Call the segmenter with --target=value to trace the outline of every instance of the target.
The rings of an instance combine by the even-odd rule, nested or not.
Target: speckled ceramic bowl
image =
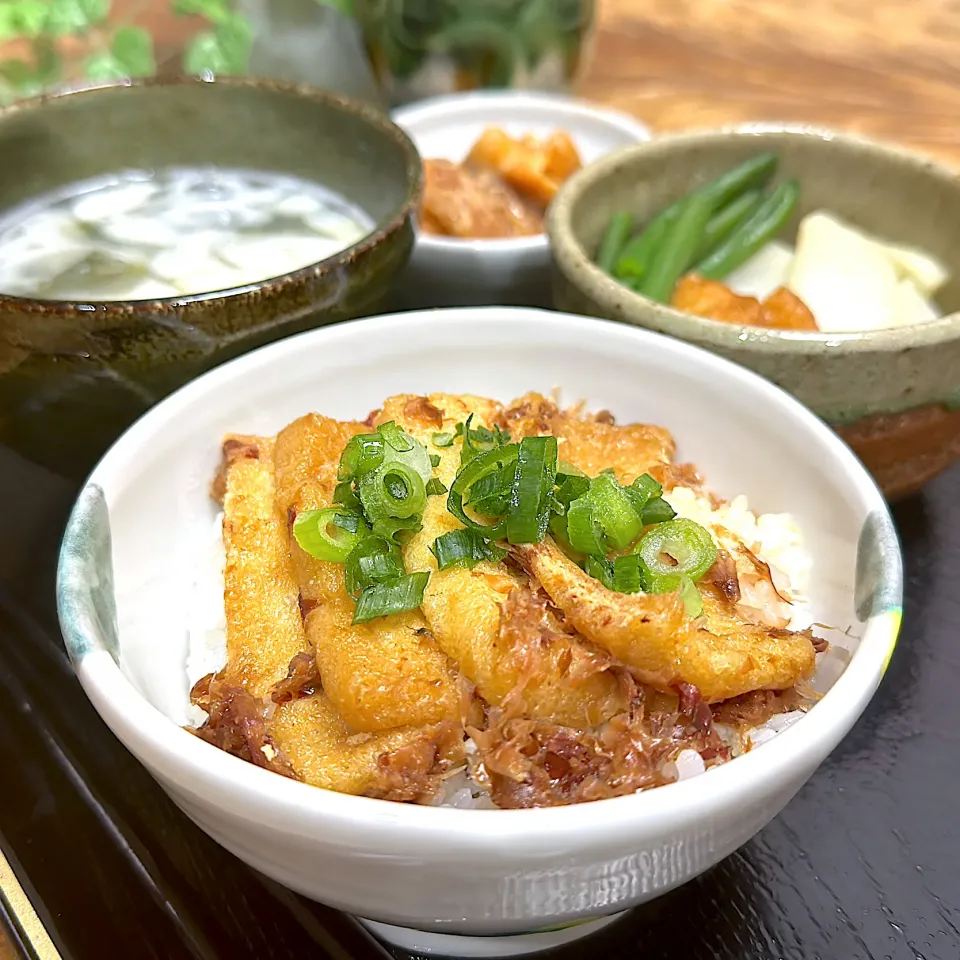
[[[0,111],[0,210],[71,182],[126,169],[198,165],[223,165],[290,174],[327,185],[364,209],[377,224],[371,234],[338,255],[282,277],[234,289],[158,301],[67,303],[0,296],[0,442],[64,473],[82,477],[109,443],[144,410],[195,375],[248,349],[289,334],[374,311],[410,255],[414,237],[412,218],[421,191],[421,167],[415,148],[403,132],[372,107],[304,87],[257,81],[184,79],[108,86],[31,100]]]
[[[555,265],[554,298],[559,309],[606,317],[663,332],[707,348],[753,369],[788,390],[837,429],[855,449],[890,498],[909,494],[960,457],[960,175],[920,156],[851,136],[810,128],[758,125],[729,130],[668,136],[612,154],[573,177],[551,206],[548,228]],[[795,231],[799,218],[816,208],[827,208],[860,227],[890,240],[923,248],[946,263],[953,277],[936,298],[947,315],[936,322],[859,334],[828,334],[763,330],[707,320],[660,305],[617,284],[591,261],[612,211],[628,208],[642,221],[699,184],[766,149],[780,154],[779,178],[798,177],[802,190],[799,208],[788,231]]]

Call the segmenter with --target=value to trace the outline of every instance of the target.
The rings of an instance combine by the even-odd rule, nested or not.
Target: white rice
[[[790,514],[755,514],[750,511],[746,497],[739,496],[714,508],[709,498],[693,488],[677,487],[664,496],[679,516],[693,520],[710,530],[721,546],[735,547],[739,542],[768,564],[778,591],[792,603],[783,605],[783,613],[792,629],[804,629],[812,623],[806,601],[806,591],[813,562],[804,547],[802,532]],[[225,556],[220,513],[210,531],[209,551],[198,564],[194,583],[186,674],[191,686],[200,678],[221,668],[226,661],[226,624],[223,598]],[[434,804],[464,809],[496,809],[486,792],[463,769],[448,779]],[[774,716],[762,725],[741,735],[732,730],[718,730],[736,754],[760,746],[803,717],[802,710]],[[696,750],[684,749],[663,770],[680,780],[704,773],[707,768]],[[205,720],[207,714],[191,705],[191,719],[197,726]],[[476,747],[468,740],[468,753]]]

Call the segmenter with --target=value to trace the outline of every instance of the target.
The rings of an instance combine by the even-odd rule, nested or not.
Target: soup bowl
[[[412,219],[421,189],[421,166],[415,149],[404,133],[373,107],[301,86],[242,79],[208,81],[189,78],[108,85],[27,100],[0,111],[0,211],[78,182],[128,170],[148,171],[173,167],[229,167],[294,176],[326,186],[363,210],[375,225],[357,242],[330,258],[281,276],[234,288],[148,301],[64,302],[0,295],[0,441],[33,460],[80,480],[113,439],[149,406],[202,371],[260,344],[320,325],[374,312],[409,257],[414,239]]]
[[[690,880],[747,841],[785,805],[857,720],[882,678],[899,630],[902,584],[900,550],[885,500],[859,462],[831,430],[788,395],[749,371],[678,341],[618,324],[520,308],[465,308],[400,314],[337,325],[272,344],[211,371],[158,405],[123,436],[94,470],[71,515],[63,542],[57,601],[65,642],[82,686],[107,724],[194,823],[254,868],[307,896],[362,917],[376,932],[409,949],[448,955],[497,956],[534,950],[588,933],[622,912]],[[814,681],[824,695],[808,714],[770,741],[698,777],[615,799],[547,809],[471,810],[418,806],[328,792],[269,772],[221,752],[183,729],[191,715],[187,665],[202,558],[218,532],[209,487],[227,431],[270,434],[311,409],[344,419],[363,416],[394,392],[468,392],[505,399],[561,385],[569,402],[582,399],[625,420],[659,423],[674,430],[682,458],[696,462],[720,495],[746,494],[757,512],[790,511],[802,530],[813,563],[808,592],[813,618],[834,627]],[[216,587],[206,599],[221,604]]]
[[[888,496],[896,498],[913,492],[960,457],[960,176],[956,171],[900,148],[818,128],[751,124],[740,128],[665,136],[605,158],[565,183],[551,208],[548,227],[554,264],[554,303],[559,308],[638,325],[694,343],[755,370],[792,393],[840,432],[865,462]],[[780,155],[776,181],[798,178],[801,198],[783,237],[792,241],[800,219],[814,210],[829,210],[855,226],[890,242],[922,249],[944,263],[951,277],[936,297],[945,315],[938,320],[879,330],[850,333],[790,331],[748,327],[706,319],[660,304],[620,285],[592,262],[612,212],[629,209],[641,223],[686,193],[756,154],[770,150]]]

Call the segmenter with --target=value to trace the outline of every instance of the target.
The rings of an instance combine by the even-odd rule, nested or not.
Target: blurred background
[[[626,110],[661,130],[767,118],[820,122],[894,140],[952,159],[960,154],[960,4],[953,0],[617,0],[437,0],[0,0],[0,97],[7,101],[63,83],[171,73],[256,74],[317,84],[393,105],[426,95],[485,85],[574,90],[583,96]]]

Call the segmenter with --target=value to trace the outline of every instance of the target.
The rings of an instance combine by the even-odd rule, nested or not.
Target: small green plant
[[[79,51],[79,73],[88,80],[99,81],[155,75],[157,67],[153,38],[148,30],[135,24],[135,14],[123,23],[111,18],[111,0],[0,0],[0,44],[15,43],[19,55],[0,59],[0,103],[34,95],[67,79],[67,59],[76,60]],[[234,0],[170,0],[170,7],[175,15],[201,17],[207,24],[193,36],[182,52],[182,71],[193,74],[238,75],[247,71],[255,33],[248,19],[236,10]],[[350,15],[353,0],[317,0]]]

